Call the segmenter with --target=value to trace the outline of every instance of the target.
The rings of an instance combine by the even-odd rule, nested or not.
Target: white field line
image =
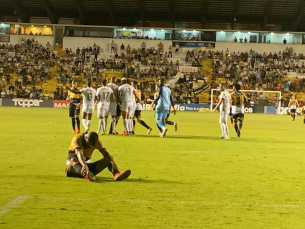
[[[11,210],[17,207],[23,203],[28,199],[33,198],[33,196],[19,196],[17,197],[13,200],[7,203],[2,207],[0,209],[0,218],[5,214]]]
[[[137,203],[141,204],[145,203],[149,204],[158,203],[181,205],[191,205],[214,206],[220,206],[227,207],[231,206],[250,207],[256,207],[279,208],[305,208],[305,205],[293,204],[277,204],[255,203],[240,203],[218,202],[214,202],[192,201],[178,201],[156,200],[131,199],[122,200],[114,199],[108,198],[110,199],[103,199],[103,201],[112,202],[120,202]],[[18,196],[13,200],[9,202],[0,208],[0,218],[11,210],[16,208],[27,200],[32,198],[47,199],[68,200],[89,201],[93,201],[93,198],[83,198],[63,197],[59,197],[37,196]]]

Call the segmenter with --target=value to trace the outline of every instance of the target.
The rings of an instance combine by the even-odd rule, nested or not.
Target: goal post
[[[251,100],[252,96],[264,94],[264,96],[263,100],[268,100],[276,98],[276,99],[274,102],[277,108],[276,111],[277,111],[276,114],[278,114],[280,113],[281,103],[281,91],[271,91],[253,90],[239,90],[244,93],[247,94],[251,93],[251,98],[247,98]],[[215,91],[216,92],[220,92],[220,89],[212,89],[211,92],[211,96],[210,107],[211,111],[213,109],[213,105],[215,105],[213,102],[215,98],[216,98],[220,95],[216,95]],[[232,89],[226,89],[227,91],[231,92],[234,90]],[[267,97],[266,95],[267,93]]]

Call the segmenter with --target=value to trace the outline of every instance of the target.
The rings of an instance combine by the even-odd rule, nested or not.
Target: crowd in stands
[[[238,82],[244,90],[279,90],[283,92],[291,91],[296,92],[304,91],[305,79],[297,76],[294,78],[287,78],[288,72],[294,72],[299,75],[303,75],[305,73],[304,56],[303,54],[297,54],[290,48],[286,48],[283,52],[266,54],[265,52],[260,54],[252,50],[248,52],[231,52],[227,49],[225,52],[211,51],[204,53],[203,58],[208,58],[212,60],[212,87],[217,87],[218,79],[223,78],[228,87],[232,87],[234,83]]]
[[[160,41],[156,47],[147,48],[144,40],[139,47],[131,47],[123,43],[119,46],[112,41],[110,48],[111,52],[108,58],[100,58],[101,48],[95,44],[90,47],[77,48],[76,50],[68,49],[61,52],[53,50],[50,44],[42,45],[38,41],[21,38],[21,45],[4,44],[0,45],[0,61],[1,97],[17,97],[36,98],[65,99],[66,91],[60,86],[53,92],[43,91],[42,84],[48,80],[53,79],[59,84],[64,86],[74,80],[82,83],[86,80],[92,80],[97,87],[102,81],[104,71],[120,71],[125,77],[138,80],[140,88],[148,98],[155,90],[156,80],[161,77],[170,78],[179,74],[180,79],[174,90],[175,100],[181,102],[187,101],[188,91],[198,80],[207,79],[201,73],[202,60],[209,58],[212,62],[212,77],[209,82],[212,88],[218,88],[220,78],[231,88],[236,81],[241,84],[243,89],[250,90],[280,90],[284,92],[292,91],[296,92],[303,91],[305,86],[305,79],[296,77],[291,79],[286,77],[288,72],[295,72],[300,75],[305,73],[304,54],[296,54],[292,48],[286,48],[283,52],[275,53],[258,53],[252,50],[248,52],[230,52],[228,48],[226,51],[199,50],[195,48],[186,52],[184,61],[177,58],[173,61],[172,57],[179,57],[179,45],[167,47],[165,52],[164,44]],[[185,65],[197,67],[199,71],[194,73],[184,73],[179,71],[180,61]],[[12,80],[12,74],[18,76]],[[196,96],[192,101],[199,101]]]

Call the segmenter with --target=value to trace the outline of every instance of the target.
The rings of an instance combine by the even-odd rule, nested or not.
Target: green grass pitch
[[[246,114],[241,139],[236,137],[234,129],[230,128],[231,140],[220,140],[219,113],[180,112],[169,118],[178,123],[178,132],[174,132],[173,126],[168,126],[167,138],[159,138],[152,110],[143,112],[142,117],[153,129],[151,135],[146,135],[146,129],[136,124],[136,136],[115,136],[109,135],[101,136],[102,141],[121,169],[131,169],[132,173],[129,179],[121,182],[113,182],[111,174],[106,170],[97,176],[99,182],[91,183],[83,179],[64,177],[64,171],[68,148],[72,138],[70,119],[66,109],[36,108],[16,108],[0,107],[1,164],[0,169],[0,229],[13,228],[111,228],[115,229],[144,228],[221,228],[229,229],[246,228],[305,228],[305,166],[304,134],[305,126],[301,116],[296,117],[296,121],[292,122],[290,116],[284,116],[257,114]],[[98,121],[95,112],[91,129],[96,131]],[[101,154],[97,150],[93,155],[93,160],[100,158]],[[117,130],[122,131],[121,120]]]

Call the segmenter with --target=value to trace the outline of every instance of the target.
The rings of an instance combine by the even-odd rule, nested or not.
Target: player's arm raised
[[[66,100],[70,100],[70,90],[68,90],[68,92]]]

